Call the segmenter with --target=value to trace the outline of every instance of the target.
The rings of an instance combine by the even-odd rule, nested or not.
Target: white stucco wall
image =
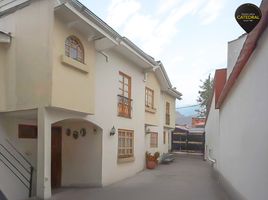
[[[6,53],[8,46],[7,44],[1,44],[0,42],[0,111],[1,111],[5,109],[6,101],[6,92],[5,75],[5,63]]]
[[[266,200],[268,195],[267,187],[268,183],[268,159],[267,155],[268,149],[267,119],[268,108],[267,104],[268,100],[268,92],[267,88],[268,82],[267,54],[268,50],[268,29],[266,29],[258,43],[258,45],[247,64],[240,75],[234,86],[228,95],[220,110],[220,159],[220,172],[245,199],[250,199]]]
[[[215,93],[214,93],[208,117],[206,122],[205,129],[205,157],[208,158],[209,154],[209,149],[210,151],[210,157],[217,160],[214,166],[217,168],[219,167],[220,158],[219,156],[220,146],[219,140],[220,140],[219,121],[219,110],[217,109],[215,109]]]
[[[20,119],[14,118],[9,118],[0,116],[0,143],[5,145],[6,148],[15,155],[17,159],[25,165],[23,166],[29,166],[25,162],[10,146],[5,139],[9,139],[16,147],[34,166],[36,170],[36,139],[18,139],[18,123],[25,124],[33,124],[35,123],[31,120]],[[28,190],[8,168],[0,161],[0,187],[1,189],[7,197],[9,199],[19,200],[24,199],[28,197]],[[33,194],[35,194],[36,172],[34,170],[33,179]],[[15,165],[24,175],[28,177],[24,170],[20,165]],[[12,157],[5,153],[14,165],[17,162]],[[21,175],[19,175],[22,179]]]
[[[100,126],[103,130],[102,172],[103,186],[133,175],[143,169],[145,164],[145,141],[144,124],[145,120],[144,117],[145,107],[144,102],[145,96],[144,92],[145,84],[143,80],[144,76],[141,69],[136,66],[136,65],[114,51],[105,52],[109,55],[109,62],[106,62],[104,56],[98,53],[96,59],[96,84],[95,103],[96,101],[95,110],[95,115],[88,118]],[[131,119],[119,117],[117,115],[117,96],[119,93],[119,71],[131,76],[132,88],[131,87],[132,99],[132,115]],[[134,153],[135,161],[126,163],[117,163],[118,137],[117,131],[113,137],[109,135],[110,131],[113,126],[117,129],[125,129],[134,130]]]
[[[151,137],[150,133],[146,134],[146,151],[147,151],[152,154],[156,153],[154,152],[159,152],[160,154],[160,155],[166,151],[164,151],[163,136],[163,126],[159,125],[161,126],[151,126],[149,127],[151,132],[154,132],[158,134],[158,143],[157,147],[153,147],[153,149],[150,145],[150,137]]]
[[[239,55],[244,43],[245,39],[247,38],[247,34],[245,34],[232,41],[228,42],[228,48],[227,65],[227,78],[229,77],[230,73],[231,73]]]
[[[0,21],[0,30],[11,34],[12,38],[10,46],[7,50],[7,54],[4,69],[5,77],[6,93],[0,95],[5,95],[5,106],[4,111],[17,110],[36,108],[39,106],[50,105],[51,93],[51,78],[52,56],[53,49],[52,46],[52,38],[53,16],[54,9],[52,1],[46,1],[43,0],[39,1],[31,1],[31,5],[18,10],[8,15],[1,16]]]
[[[152,154],[156,153],[154,152],[158,152],[160,153],[160,157],[163,153],[167,153],[169,148],[169,143],[168,145],[169,137],[169,136],[171,129],[166,127],[165,129],[164,125],[165,127],[165,105],[166,101],[165,94],[162,92],[160,92],[158,99],[159,104],[157,108],[157,112],[155,113],[157,116],[158,121],[157,126],[148,126],[151,132],[155,132],[158,133],[158,143],[157,147],[153,148],[151,148],[150,143],[150,134],[146,134],[146,151],[147,151]],[[166,142],[164,145],[164,131],[166,131]],[[171,116],[173,111],[173,110],[172,103],[170,108]],[[172,120],[171,123],[172,124],[173,124]]]
[[[100,167],[102,164],[102,131],[98,128],[89,122],[76,120],[65,120],[53,125],[62,127],[62,183],[61,181],[62,186],[100,186],[101,182],[102,168]],[[75,130],[79,132],[82,128],[86,128],[86,134],[83,138],[79,135],[78,139],[74,139],[72,135],[68,136],[66,134],[66,129],[70,128],[72,134]],[[97,129],[95,133],[93,129]]]

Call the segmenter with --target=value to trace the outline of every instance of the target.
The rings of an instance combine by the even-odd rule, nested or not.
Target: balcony
[[[132,99],[125,97],[121,95],[117,95],[118,97],[118,116],[127,118],[131,118],[132,101]]]

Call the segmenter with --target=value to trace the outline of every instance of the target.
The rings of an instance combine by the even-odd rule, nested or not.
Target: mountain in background
[[[199,105],[195,105],[193,106],[178,108],[176,110],[176,125],[184,125],[191,126],[192,122],[192,117],[197,117],[198,113],[196,112],[200,107]]]
[[[185,116],[181,114],[179,114],[181,113],[177,111],[176,114],[176,125],[186,126],[184,125],[190,126],[192,122],[192,116]]]
[[[194,105],[192,106],[187,106],[175,109],[177,110],[175,111],[178,111],[181,115],[188,116],[193,116],[195,117],[199,114],[195,111],[198,110],[200,107],[200,105]]]

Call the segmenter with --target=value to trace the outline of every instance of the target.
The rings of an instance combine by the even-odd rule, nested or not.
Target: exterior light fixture
[[[151,132],[150,128],[148,127],[146,127],[145,130],[145,134],[150,134]]]
[[[116,131],[115,127],[113,126],[111,130],[110,131],[110,136],[111,136],[115,135]]]

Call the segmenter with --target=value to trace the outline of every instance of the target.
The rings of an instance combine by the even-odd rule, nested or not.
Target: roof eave
[[[55,9],[56,9],[62,6],[65,6],[74,12],[76,11],[76,12],[80,13],[80,17],[84,16],[85,17],[96,25],[94,28],[99,28],[98,31],[99,31],[106,37],[111,40],[117,45],[121,45],[125,47],[133,53],[137,55],[141,59],[153,67],[154,67],[158,64],[157,63],[154,59],[144,52],[137,46],[125,37],[122,36],[118,33],[102,20],[86,7],[83,4],[76,0],[67,0],[69,1],[60,0],[61,4],[56,6]]]
[[[258,41],[260,38],[262,34],[267,27],[268,19],[268,1],[262,1],[260,8],[263,14],[261,20],[258,24],[254,29],[253,31],[248,34],[243,46],[238,57],[234,67],[224,87],[216,105],[217,108],[220,108],[224,102],[233,86],[238,78],[241,72],[244,68],[248,62],[257,45]]]
[[[11,35],[7,33],[0,31],[0,43],[10,43],[11,41]]]

